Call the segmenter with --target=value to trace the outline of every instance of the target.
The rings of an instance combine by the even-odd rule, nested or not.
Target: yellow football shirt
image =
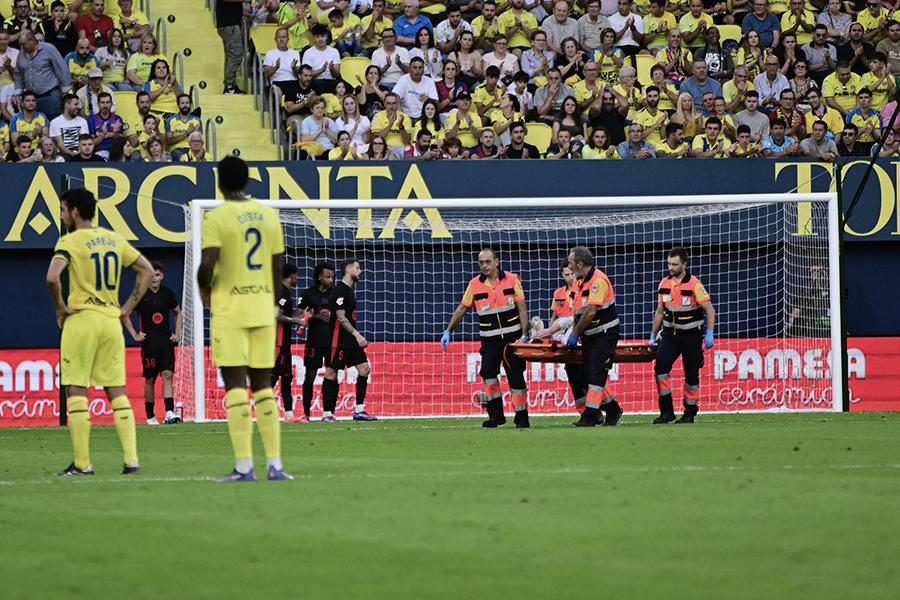
[[[857,107],[857,95],[859,91],[863,86],[862,78],[855,73],[851,73],[849,79],[846,84],[842,84],[838,79],[836,73],[832,73],[824,79],[822,87],[822,95],[824,99],[833,98],[837,105],[846,110],[851,111]]]
[[[657,114],[653,115],[646,109],[637,112],[632,123],[637,123],[642,125],[645,131],[655,126],[662,116],[662,121],[658,128],[643,139],[645,141],[655,146],[665,139],[665,131],[668,120],[667,115],[664,111],[657,109]]]
[[[284,253],[283,233],[277,211],[254,200],[227,201],[204,214],[202,226],[202,248],[218,248],[220,252],[213,274],[211,301],[211,326],[223,329],[249,328],[274,325],[274,310],[277,291],[273,289],[272,256]]]
[[[531,48],[531,41],[528,35],[523,31],[522,27],[517,27],[510,37],[506,32],[515,26],[515,16],[514,9],[510,8],[498,16],[500,25],[500,33],[504,33],[509,37],[508,42],[508,48],[522,47],[527,48]],[[529,12],[522,10],[518,16],[521,23],[532,31],[538,28],[537,19]]]
[[[136,249],[119,234],[100,227],[79,229],[60,238],[55,247],[53,258],[65,260],[69,269],[70,287],[68,306],[74,310],[93,310],[110,317],[118,319],[120,315],[119,289],[122,267],[130,267],[141,257],[140,252]]]

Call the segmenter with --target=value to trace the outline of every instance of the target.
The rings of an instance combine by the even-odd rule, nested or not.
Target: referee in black
[[[156,378],[160,374],[163,381],[162,388],[165,406],[165,424],[181,422],[181,416],[175,412],[173,378],[175,367],[175,347],[181,338],[182,326],[182,313],[177,299],[172,289],[161,285],[164,275],[164,266],[155,260],[151,265],[155,271],[149,288],[135,310],[139,318],[140,333],[136,332],[130,318],[123,319],[124,326],[134,340],[140,343],[143,371],[142,375],[145,379],[144,393],[147,424],[157,425],[158,421],[154,414]],[[175,315],[175,332],[170,329],[169,311]]]

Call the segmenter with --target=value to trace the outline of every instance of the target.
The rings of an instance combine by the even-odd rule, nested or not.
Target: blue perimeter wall
[[[800,186],[801,191],[826,191],[832,179],[822,163],[800,160],[780,161],[662,160],[653,162],[621,161],[572,162],[490,161],[448,164],[374,163],[259,163],[249,192],[258,197],[304,198],[365,196],[367,181],[374,198],[523,196],[650,195],[741,193],[784,193]],[[182,296],[183,244],[171,234],[184,228],[182,208],[149,200],[150,196],[181,204],[196,198],[215,198],[215,165],[187,166],[182,165],[102,167],[0,165],[4,191],[0,203],[0,275],[7,288],[0,298],[0,314],[5,315],[0,332],[0,348],[54,347],[58,342],[58,330],[43,278],[59,232],[41,220],[57,220],[55,193],[64,174],[70,175],[74,186],[85,182],[102,200],[109,199],[100,224],[133,232],[136,245],[150,258],[166,266],[166,284]],[[880,161],[855,212],[845,242],[848,331],[855,336],[900,336],[900,325],[887,299],[900,297],[900,277],[885,276],[896,272],[900,256],[900,204],[897,191],[900,162]],[[416,328],[415,338],[435,340],[465,287],[455,278],[434,303],[435,321]],[[847,205],[858,185],[865,165],[859,161],[844,166],[844,192]],[[780,326],[782,316],[760,312],[753,325],[770,335]],[[649,332],[649,323],[627,324],[625,334],[644,338]],[[644,254],[663,252],[667,241],[634,248]],[[391,334],[375,323],[368,324],[374,339],[388,339]],[[361,292],[361,302],[377,300],[377,285]],[[459,271],[463,280],[475,272],[474,258]],[[544,300],[531,301],[531,312],[546,312]],[[474,319],[468,319],[462,335],[474,335]],[[740,302],[718,291],[720,303]],[[129,272],[122,279],[127,291],[134,281]],[[646,298],[646,311],[652,311],[652,288]],[[741,335],[726,328],[718,335]],[[391,260],[397,248],[386,252],[384,259]]]

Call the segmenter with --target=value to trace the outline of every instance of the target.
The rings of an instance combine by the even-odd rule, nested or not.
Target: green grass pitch
[[[532,598],[701,599],[900,598],[900,414],[858,414],[701,415],[694,426],[651,426],[649,417],[626,415],[616,428],[572,429],[571,418],[532,418],[531,430],[483,430],[475,419],[458,419],[290,424],[283,428],[284,462],[296,481],[219,484],[209,481],[234,467],[225,423],[138,427],[142,475],[120,476],[121,450],[113,427],[94,427],[92,434],[94,477],[58,478],[51,475],[72,462],[68,432],[62,428],[0,430],[0,595],[4,600],[64,598],[120,599],[207,598]],[[263,473],[263,450],[255,433],[257,475]]]

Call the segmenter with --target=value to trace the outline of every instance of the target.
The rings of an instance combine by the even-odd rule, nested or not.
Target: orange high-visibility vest
[[[611,283],[605,273],[593,266],[583,280],[577,280],[570,295],[575,316],[579,318],[590,304],[598,307],[593,319],[582,333],[582,337],[589,337],[600,334],[620,324],[615,305],[615,297]],[[596,297],[602,288],[601,282],[605,283],[606,291],[602,297]]]
[[[480,337],[500,340],[515,339],[523,335],[518,310],[515,304],[516,298],[516,287],[519,281],[518,276],[510,272],[506,272],[501,269],[498,273],[498,277],[493,287],[487,285],[485,275],[480,275],[472,279],[469,284],[469,288],[472,294],[472,304],[479,316],[480,332]]]
[[[699,332],[705,323],[705,312],[700,304],[711,301],[703,285],[698,278],[687,272],[680,283],[674,281],[673,277],[664,277],[658,288],[659,303],[663,309],[663,331],[672,334],[679,332]]]

